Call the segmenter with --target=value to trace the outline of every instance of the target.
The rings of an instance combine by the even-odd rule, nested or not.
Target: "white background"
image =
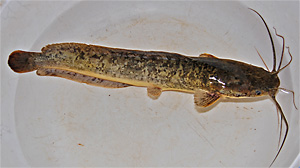
[[[272,67],[272,54],[269,40],[263,24],[256,14],[246,8],[250,7],[260,12],[270,27],[275,26],[279,33],[284,35],[294,57],[293,64],[280,73],[281,87],[295,90],[297,103],[299,92],[299,2],[173,2],[73,2],[5,1],[2,4],[1,19],[1,153],[2,166],[269,166],[277,151],[279,133],[275,106],[270,99],[247,101],[222,101],[205,113],[201,113],[194,108],[193,95],[184,93],[164,92],[159,99],[154,101],[146,96],[146,89],[133,87],[122,89],[109,89],[93,87],[63,79],[38,76],[34,73],[16,74],[7,65],[8,54],[17,49],[38,51],[46,44],[60,42],[81,42],[116,47],[149,50],[163,50],[196,56],[204,52],[211,53],[219,57],[239,60],[263,67],[254,47],[258,49],[270,68]],[[299,161],[294,161],[299,152],[299,114],[292,105],[292,95],[279,92],[277,97],[286,114],[290,124],[290,133],[286,143],[274,166],[300,166]],[[280,48],[282,40],[275,38],[275,47]]]

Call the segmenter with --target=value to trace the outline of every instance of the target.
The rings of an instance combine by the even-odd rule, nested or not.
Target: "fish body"
[[[120,84],[120,86],[138,86],[152,88],[158,88],[162,91],[170,90],[194,93],[198,90],[205,91],[218,96],[241,97],[248,97],[257,96],[257,90],[261,96],[271,88],[267,86],[276,82],[279,86],[279,78],[270,77],[269,72],[262,68],[241,62],[227,59],[221,59],[209,54],[202,54],[196,57],[180,55],[182,54],[157,51],[146,51],[122,49],[76,43],[59,43],[48,45],[43,48],[41,52],[34,52],[16,51],[11,54],[9,61],[11,68],[17,72],[26,72],[36,70],[38,75],[48,75],[64,77],[62,74],[71,73],[81,75],[81,78],[87,78],[100,79]],[[18,59],[27,57],[27,64],[22,63],[22,68],[18,69],[21,66],[16,63]],[[266,88],[260,88],[264,80]],[[257,79],[265,79],[260,81]]]

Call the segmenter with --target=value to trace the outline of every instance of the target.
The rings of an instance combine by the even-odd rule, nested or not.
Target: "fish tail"
[[[33,58],[41,55],[41,53],[35,52],[29,52],[18,50],[11,53],[8,60],[8,64],[13,71],[19,73],[31,72],[32,71],[37,70],[38,66],[36,64]]]

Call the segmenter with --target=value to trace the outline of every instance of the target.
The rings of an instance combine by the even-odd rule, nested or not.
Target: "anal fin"
[[[103,87],[108,88],[121,88],[130,86],[132,86],[124,83],[115,82],[101,79],[96,77],[85,75],[78,73],[70,71],[60,69],[48,68],[40,68],[42,69],[38,69],[36,73],[41,76],[53,76],[60,77],[72,80],[78,82],[85,83],[90,85]]]
[[[162,89],[158,87],[150,86],[148,86],[147,89],[147,93],[150,98],[154,100],[157,99],[158,99],[162,92]]]
[[[194,95],[194,101],[196,106],[203,107],[207,107],[213,104],[218,100],[220,99],[220,95],[214,93],[210,93],[205,91],[197,90]]]

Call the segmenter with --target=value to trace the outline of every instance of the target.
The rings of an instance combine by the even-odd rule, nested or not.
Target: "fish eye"
[[[254,93],[256,93],[256,95],[260,95],[261,93],[262,92],[258,90]]]

